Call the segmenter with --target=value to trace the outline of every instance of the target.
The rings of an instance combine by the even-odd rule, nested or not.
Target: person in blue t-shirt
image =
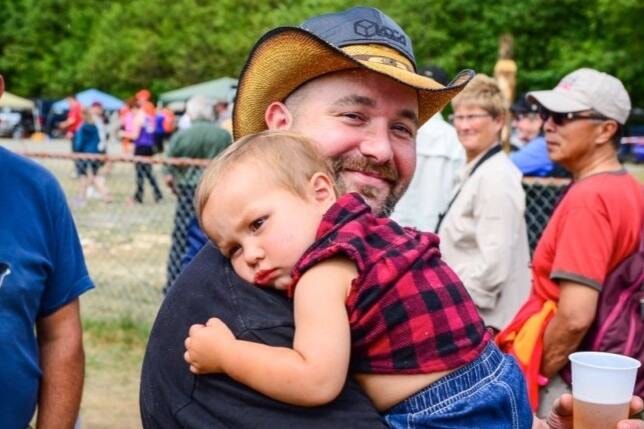
[[[2,428],[26,428],[38,406],[38,428],[45,423],[50,427],[72,428],[78,416],[84,376],[84,358],[78,296],[93,287],[86,268],[77,232],[62,190],[53,176],[39,165],[0,147],[0,308],[0,419]],[[5,85],[0,75],[0,97]]]

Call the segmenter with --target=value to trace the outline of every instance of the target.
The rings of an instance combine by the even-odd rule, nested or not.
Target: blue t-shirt
[[[100,139],[98,128],[95,124],[84,123],[83,124],[74,135],[74,148],[75,152],[86,153],[100,153],[99,149]]]
[[[548,156],[546,140],[542,135],[534,139],[517,151],[510,154],[509,156],[512,161],[521,171],[524,176],[550,176],[555,166]]]
[[[14,154],[0,146],[0,425],[4,428],[23,428],[27,426],[34,412],[38,396],[39,381],[41,373],[35,324],[38,319],[49,315],[75,299],[93,286],[87,271],[76,229],[62,190],[53,176],[38,164]]]

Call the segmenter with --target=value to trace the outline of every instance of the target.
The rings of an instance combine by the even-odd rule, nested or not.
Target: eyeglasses
[[[608,120],[609,118],[599,114],[594,113],[589,115],[584,112],[568,112],[564,113],[554,112],[547,109],[541,106],[539,110],[539,115],[545,123],[550,117],[557,126],[562,126],[569,122],[577,120]]]
[[[451,123],[466,121],[468,121],[468,122],[473,120],[492,116],[488,113],[483,113],[481,114],[457,115],[451,114],[448,118]]]

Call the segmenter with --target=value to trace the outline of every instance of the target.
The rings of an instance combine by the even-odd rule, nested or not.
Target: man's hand
[[[223,363],[225,354],[229,352],[233,346],[236,340],[233,334],[227,326],[219,319],[212,318],[207,321],[206,325],[196,324],[191,326],[189,332],[189,336],[185,341],[186,352],[183,357],[190,366],[190,371],[196,374],[224,372]]]
[[[554,402],[552,410],[547,419],[547,424],[541,420],[535,418],[533,429],[573,429],[573,399],[571,394],[564,394]],[[617,429],[644,429],[644,421],[635,419],[631,420],[623,420],[618,423]],[[641,412],[644,408],[644,403],[641,398],[634,396],[631,401],[629,411],[631,415]]]

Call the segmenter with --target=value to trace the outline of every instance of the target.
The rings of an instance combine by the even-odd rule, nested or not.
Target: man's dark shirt
[[[221,374],[196,376],[189,372],[188,366],[183,359],[185,339],[192,324],[205,322],[211,317],[221,318],[238,338],[278,346],[291,347],[294,331],[291,302],[278,292],[259,288],[244,282],[235,275],[229,263],[212,245],[207,244],[178,278],[163,302],[151,332],[142,368],[140,395],[140,409],[144,428],[290,428],[386,428],[376,411],[354,381],[350,378],[339,397],[333,402],[322,407],[306,408],[291,406],[271,399]]]

